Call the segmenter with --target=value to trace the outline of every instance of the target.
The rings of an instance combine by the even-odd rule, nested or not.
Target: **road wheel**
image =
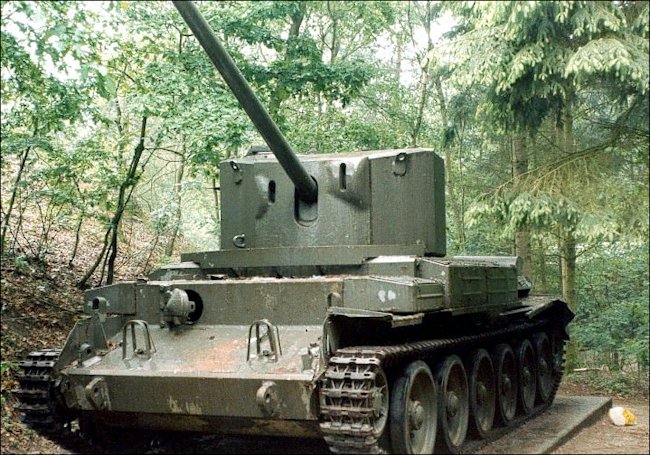
[[[517,370],[517,366],[514,353],[511,347],[507,344],[500,344],[496,346],[493,356],[493,364],[495,365],[497,398],[496,415],[500,423],[504,425],[509,425],[516,415],[518,391]]]
[[[493,364],[489,354],[485,349],[479,349],[473,353],[468,364],[472,367],[469,377],[470,431],[471,434],[484,439],[492,428],[495,414],[496,398],[496,388]]]
[[[418,454],[433,453],[436,437],[438,412],[437,389],[430,370],[426,363],[419,361],[415,361],[408,365],[402,374],[395,382],[391,391],[390,418],[390,434],[393,453]]]
[[[537,389],[537,395],[539,403],[547,403],[551,397],[553,390],[554,383],[553,376],[553,355],[550,342],[547,334],[542,332],[534,335],[533,340],[536,355]]]
[[[436,368],[436,376],[439,387],[438,410],[440,434],[440,443],[443,449],[456,454],[465,440],[468,428],[469,412],[469,395],[466,372],[461,359],[455,355],[450,355]]]
[[[531,343],[528,339],[524,339],[518,346],[517,351],[517,359],[519,383],[519,401],[520,407],[524,415],[530,414],[534,407],[537,387],[536,374],[536,367],[535,352]]]

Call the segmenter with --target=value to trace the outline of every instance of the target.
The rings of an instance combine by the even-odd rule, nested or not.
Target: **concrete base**
[[[542,454],[551,452],[572,438],[575,434],[607,413],[612,404],[611,398],[587,396],[557,396],[552,406],[540,415],[513,429],[501,428],[493,430],[502,435],[486,444],[478,441],[469,442],[467,449],[473,453],[488,454]],[[321,441],[281,439],[265,439],[255,440],[239,438],[224,438],[218,446],[217,453],[315,453],[322,454],[329,453],[326,445]]]
[[[548,410],[515,428],[495,428],[489,441],[468,441],[465,448],[467,452],[485,454],[538,454],[549,453],[569,440],[579,431],[603,416],[612,405],[611,398],[584,396],[557,396],[553,404]],[[324,441],[320,439],[312,440],[291,438],[198,436],[192,438],[169,435],[168,439],[160,445],[144,451],[144,453],[174,453],[185,452],[201,454],[325,454],[330,453]]]
[[[552,406],[542,414],[483,447],[478,453],[485,454],[506,454],[513,453],[542,454],[551,452],[569,440],[580,430],[594,422],[607,413],[612,404],[611,398],[587,396],[557,396]]]

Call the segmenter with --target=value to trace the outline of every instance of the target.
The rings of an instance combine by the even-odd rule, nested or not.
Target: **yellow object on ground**
[[[608,415],[613,423],[618,426],[632,425],[636,424],[636,417],[628,408],[620,407],[612,407],[609,411]]]

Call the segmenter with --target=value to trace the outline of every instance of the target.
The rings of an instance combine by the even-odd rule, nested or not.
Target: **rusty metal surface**
[[[164,329],[154,326],[150,327],[151,336],[156,349],[155,354],[149,360],[131,359],[123,359],[121,349],[115,349],[103,356],[99,362],[93,364],[89,361],[79,367],[79,371],[97,372],[124,371],[125,374],[144,372],[150,372],[155,375],[183,375],[190,372],[194,375],[235,374],[251,375],[272,374],[296,374],[303,375],[300,358],[304,350],[312,343],[317,342],[322,330],[321,326],[278,326],[283,354],[277,362],[246,362],[246,356],[248,337],[248,326],[220,325],[198,325],[175,330]],[[112,338],[113,343],[117,346],[123,342],[121,332]]]
[[[279,399],[276,418],[313,419],[312,407],[313,381],[319,359],[307,348],[317,342],[321,326],[278,326],[283,353],[274,361],[254,357],[247,361],[248,327],[224,325],[212,326],[203,325],[180,330],[170,330],[152,326],[150,332],[155,351],[150,357],[134,356],[123,357],[122,351],[131,340],[118,333],[112,339],[113,345],[123,349],[114,349],[101,356],[95,356],[64,369],[62,373],[70,382],[72,391],[67,400],[85,410],[98,410],[99,406],[88,398],[87,384],[96,378],[101,378],[106,385],[111,411],[193,415],[236,416],[263,418],[265,414],[256,400],[256,394],[265,381],[274,381]]]

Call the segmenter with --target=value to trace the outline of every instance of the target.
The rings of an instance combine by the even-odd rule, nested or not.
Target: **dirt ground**
[[[555,454],[646,454],[650,453],[649,412],[649,402],[640,398],[636,399],[625,399],[613,397],[613,406],[622,406],[630,409],[636,417],[636,425],[623,427],[614,426],[606,415],[588,427],[583,429],[568,442],[553,452]],[[591,395],[590,390],[578,384],[572,383],[564,383],[559,392],[566,395]]]

